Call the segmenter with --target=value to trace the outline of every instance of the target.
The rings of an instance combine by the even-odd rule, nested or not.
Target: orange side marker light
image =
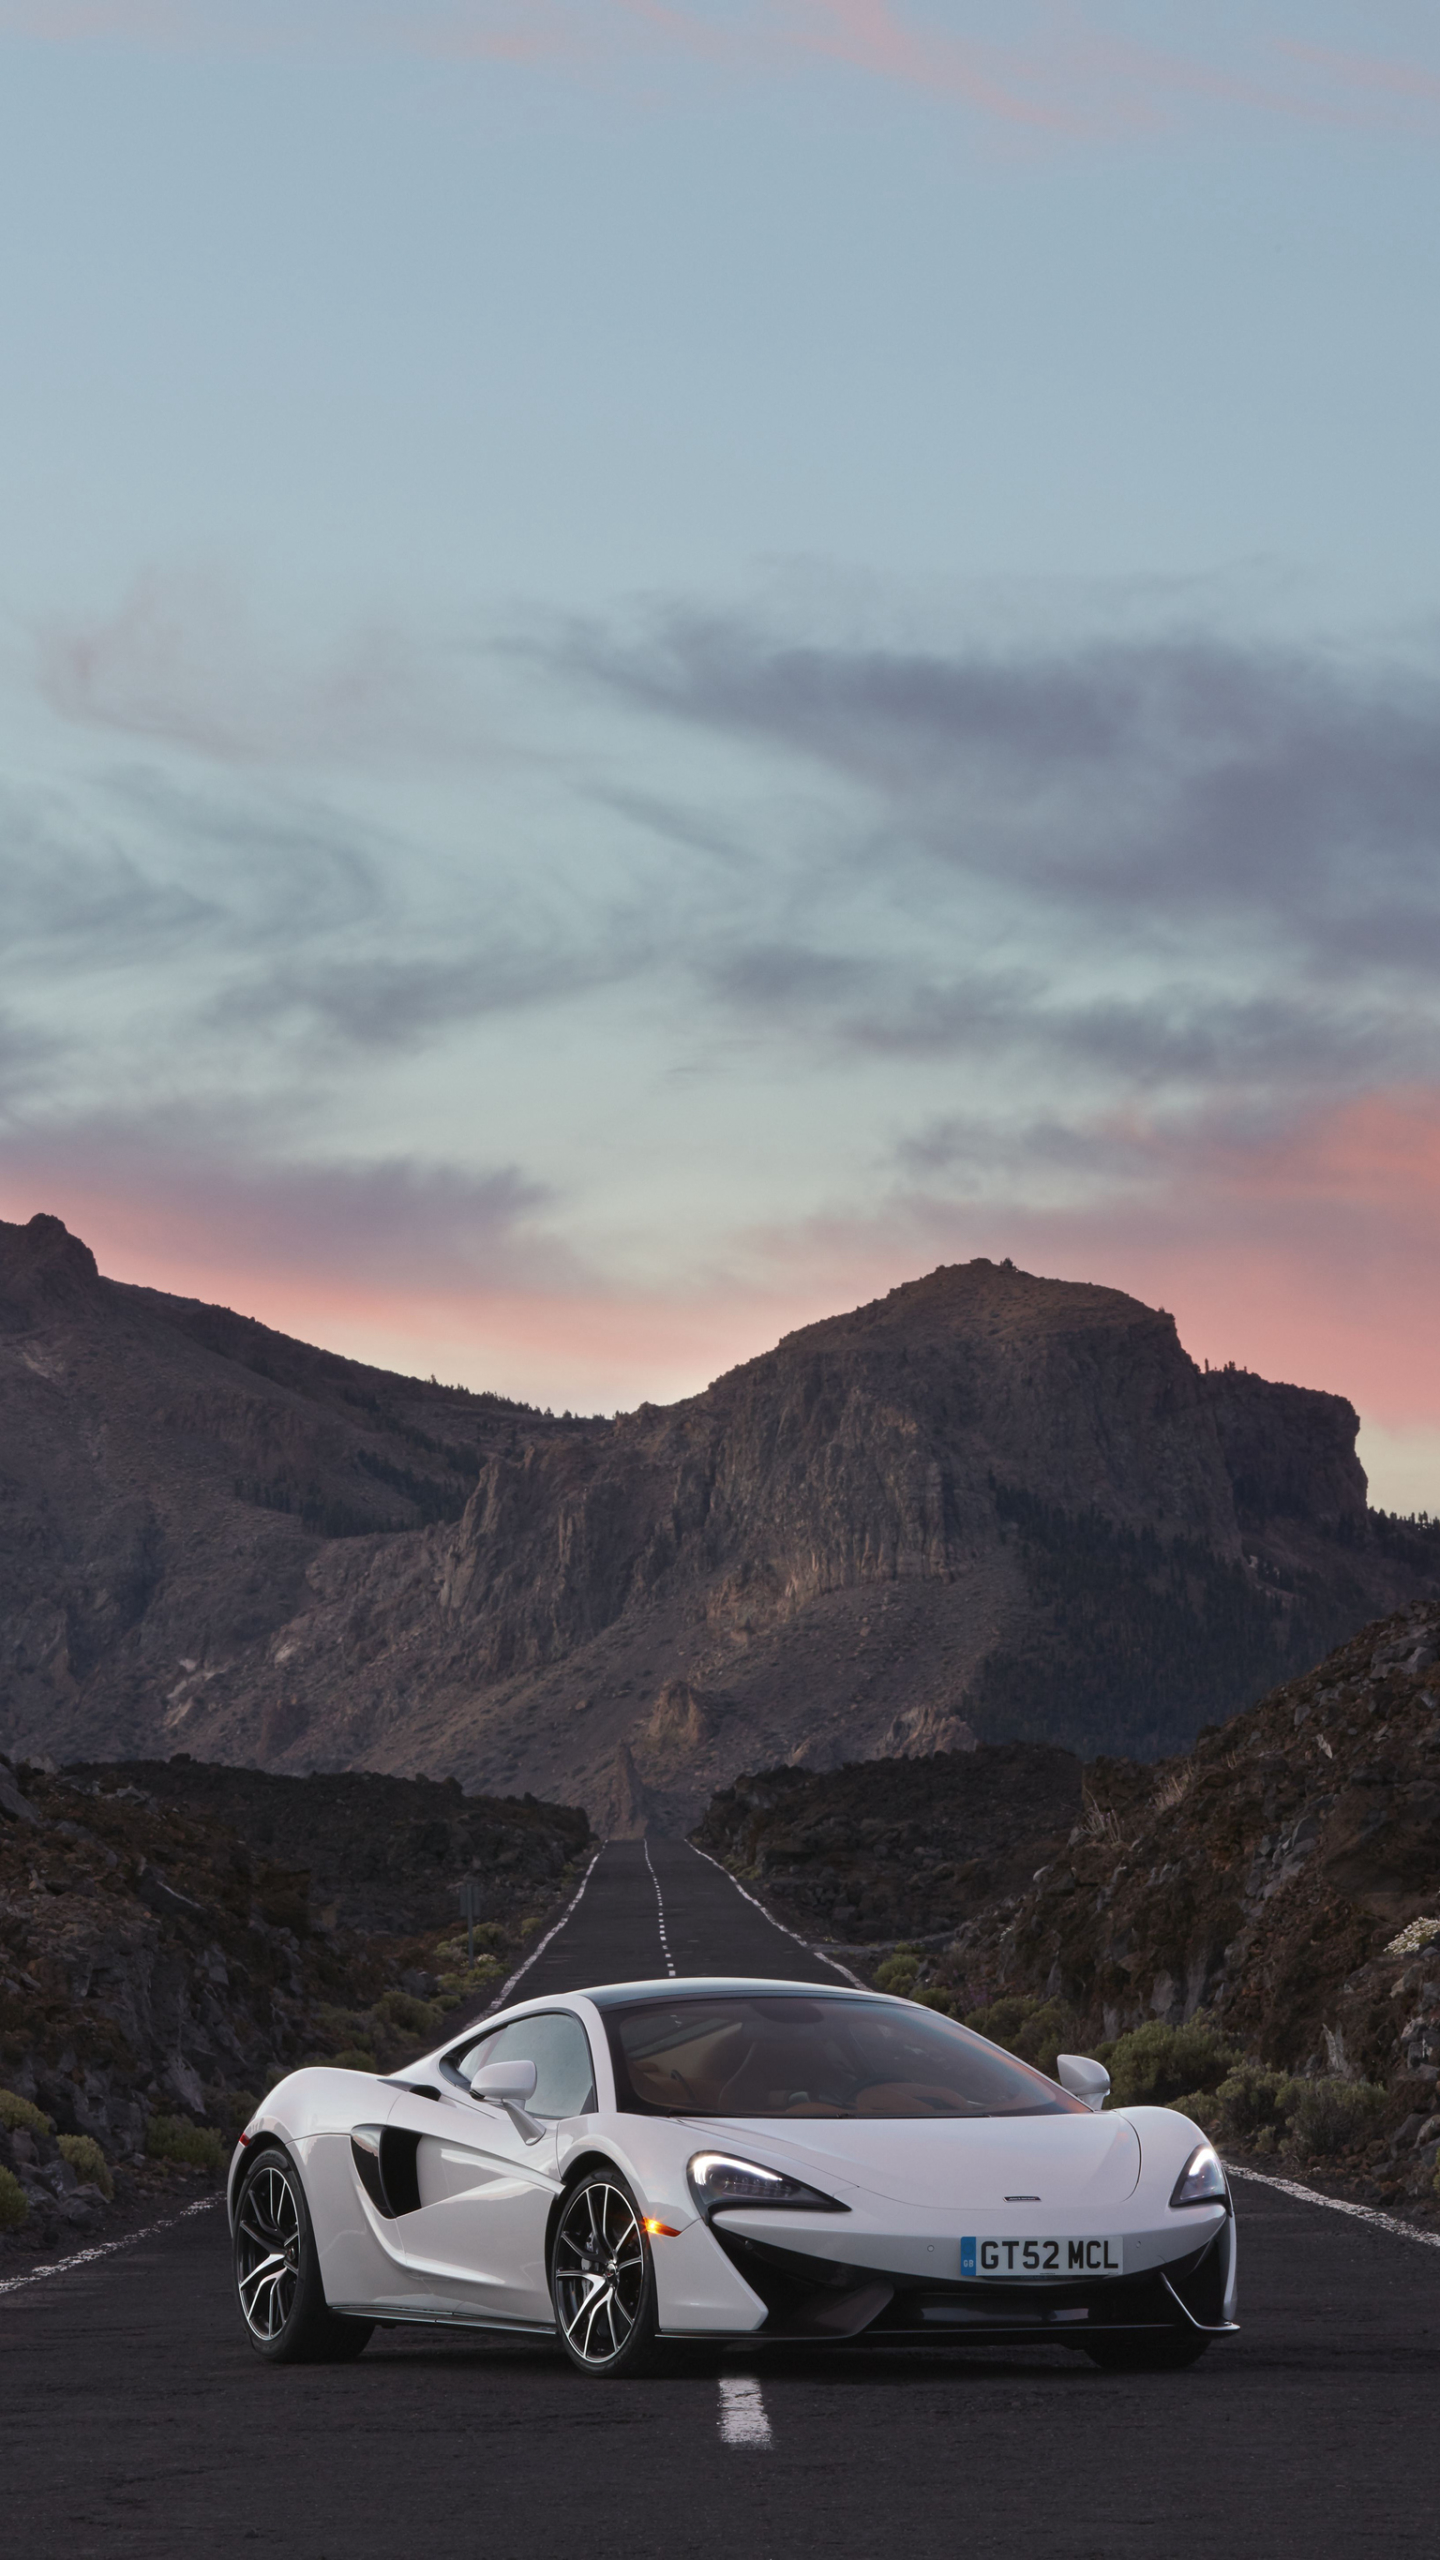
[[[652,2236],[665,2236],[669,2237],[680,2236],[678,2230],[654,2218],[646,2217],[644,2224],[645,2231]]]

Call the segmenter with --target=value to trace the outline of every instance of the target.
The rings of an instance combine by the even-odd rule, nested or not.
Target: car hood
[[[949,2122],[904,2119],[883,2121],[809,2120],[802,2135],[791,2121],[781,2129],[772,2118],[726,2121],[724,2138],[821,2186],[847,2184],[890,2200],[917,2207],[999,2206],[1021,2194],[1051,2203],[1104,2207],[1123,2202],[1134,2193],[1141,2171],[1141,2148],[1135,2131],[1124,2116],[1087,2114]],[[710,2118],[707,2129],[718,2142],[721,2128]]]

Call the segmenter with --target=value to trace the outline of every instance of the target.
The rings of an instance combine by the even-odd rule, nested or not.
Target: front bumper
[[[1126,2275],[1092,2280],[1001,2282],[938,2278],[908,2267],[867,2264],[838,2255],[833,2228],[824,2253],[794,2246],[793,2222],[784,2239],[755,2230],[756,2216],[747,2216],[743,2230],[723,2211],[710,2221],[711,2235],[735,2271],[765,2307],[765,2318],[752,2333],[756,2338],[839,2342],[857,2337],[1082,2345],[1097,2336],[1192,2330],[1221,2335],[1235,2327],[1234,2226],[1229,2214],[1197,2237],[1195,2246]]]

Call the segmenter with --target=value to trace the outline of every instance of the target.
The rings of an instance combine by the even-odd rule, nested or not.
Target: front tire
[[[650,2242],[634,2195],[617,2171],[603,2170],[582,2177],[564,2200],[550,2244],[550,2283],[559,2337],[567,2355],[578,2370],[597,2378],[633,2378],[658,2366],[656,2289]]]
[[[247,2168],[237,2197],[233,2255],[237,2297],[248,2340],[255,2352],[270,2363],[347,2361],[362,2353],[374,2324],[336,2314],[326,2304],[314,2234],[300,2176],[287,2154],[272,2146],[263,2150]]]
[[[1196,2330],[1176,2331],[1167,2334],[1087,2341],[1084,2351],[1100,2369],[1113,2372],[1144,2372],[1185,2370],[1197,2362],[1212,2342],[1209,2336]]]

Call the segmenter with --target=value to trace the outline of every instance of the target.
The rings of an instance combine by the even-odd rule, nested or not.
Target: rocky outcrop
[[[3,1571],[12,1644],[0,1708],[0,1740],[50,1755],[187,1752],[281,1769],[417,1769],[582,1801],[607,1822],[684,1821],[741,1768],[931,1754],[1006,1737],[1146,1755],[1171,1750],[1380,1611],[1440,1589],[1440,1538],[1368,1516],[1352,1409],[1340,1398],[1194,1367],[1167,1316],[1109,1289],[1038,1278],[986,1260],[938,1271],[850,1314],[805,1328],[683,1403],[586,1425],[357,1368],[228,1315],[109,1283],[53,1219],[1,1232],[0,1388],[9,1449]]]
[[[63,2135],[90,2135],[112,2163],[140,2153],[149,2119],[175,2110],[194,2126],[234,2130],[269,2084],[294,2064],[366,2041],[383,2069],[438,2034],[445,1977],[435,1947],[460,1932],[456,1885],[474,1884],[491,1949],[515,1949],[567,1885],[590,1840],[584,1816],[568,1808],[462,1797],[457,1786],[390,1778],[290,1779],[183,1762],[45,1772],[0,1765],[0,2086],[39,2106]]]
[[[1083,1805],[1032,1883],[965,1921],[930,1970],[963,2013],[1008,1993],[1042,1994],[1061,2003],[1080,2034],[1104,2039],[1156,2020],[1178,2027],[1200,2012],[1250,2056],[1287,2071],[1330,2072],[1384,2083],[1418,2120],[1435,2111],[1440,2069],[1440,1608],[1424,1606],[1369,1627],[1311,1671],[1199,1740],[1192,1752],[1152,1767],[1103,1757],[1085,1767]],[[902,1847],[892,1852],[876,1891],[910,1885]],[[909,1917],[918,1924],[927,1906],[910,1902]]]

